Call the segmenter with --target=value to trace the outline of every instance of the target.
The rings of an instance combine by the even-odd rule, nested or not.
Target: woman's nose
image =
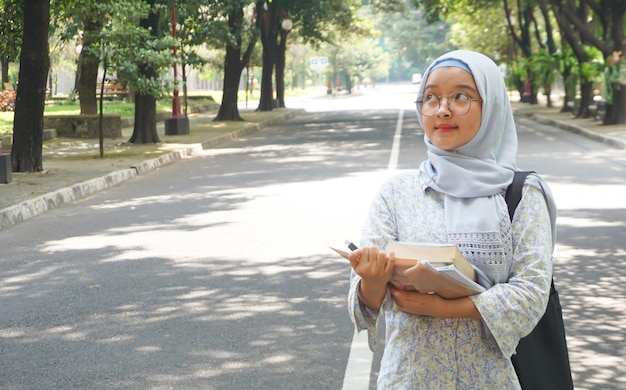
[[[436,115],[439,117],[447,117],[452,115],[451,110],[450,112],[449,106],[448,97],[439,97],[439,107]],[[446,99],[445,101],[442,99]]]

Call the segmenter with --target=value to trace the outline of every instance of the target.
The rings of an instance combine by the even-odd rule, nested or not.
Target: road
[[[426,154],[413,107],[415,84],[362,91],[349,98],[341,96],[294,102],[290,107],[307,109],[294,119],[207,151],[202,157],[188,159],[10,228],[0,234],[0,389],[372,389],[378,360],[363,348],[362,336],[354,338],[346,307],[349,265],[326,247],[348,238],[358,241],[360,227],[373,194],[384,178],[399,170],[414,169]],[[555,278],[563,303],[576,389],[616,389],[626,387],[624,346],[626,303],[623,291],[626,231],[626,155],[597,142],[526,120],[520,120],[520,168],[537,170],[549,181],[560,209]]]

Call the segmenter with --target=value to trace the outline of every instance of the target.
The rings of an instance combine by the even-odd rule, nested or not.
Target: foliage
[[[555,54],[557,61],[557,68],[559,73],[567,77],[563,80],[566,96],[574,97],[578,80],[578,74],[577,72],[578,62],[570,46],[565,48],[567,49],[559,51]]]
[[[70,104],[74,104],[78,102],[78,95],[76,90],[74,89],[68,94],[67,103]]]
[[[373,25],[366,19],[361,17],[362,0],[330,0],[308,1],[278,0],[278,9],[284,9],[288,17],[294,21],[294,31],[303,42],[317,48],[323,42],[338,44],[353,35],[373,37]]]
[[[213,47],[224,47],[228,44],[235,45],[240,37],[229,28],[227,17],[233,9],[243,9],[245,13],[244,22],[234,30],[243,32],[244,41],[242,45],[246,45],[245,39],[247,34],[253,34],[252,29],[254,26],[253,14],[254,6],[254,0],[234,0],[212,1],[186,0],[184,6],[178,5],[177,22],[181,24],[177,27],[177,36],[180,31],[180,36],[182,41],[191,45],[198,44],[207,44]]]
[[[595,82],[600,81],[603,74],[604,68],[602,56],[602,52],[598,49],[594,47],[588,46],[584,46],[584,50],[586,54],[591,61],[580,63],[579,70],[579,78],[582,83],[589,82]]]
[[[117,80],[125,86],[129,86],[138,93],[160,97],[171,86],[162,79],[150,79],[143,77],[140,71],[140,66],[151,66],[161,74],[165,74],[172,62],[172,48],[174,44],[170,33],[162,37],[153,37],[148,30],[139,26],[139,19],[147,16],[150,9],[147,3],[141,0],[73,0],[62,2],[54,2],[52,15],[53,25],[59,35],[65,40],[78,42],[78,36],[85,21],[99,21],[102,26],[90,40],[95,44],[83,49],[97,56],[101,64],[108,68],[107,74],[117,74]],[[169,15],[169,8],[155,4],[153,11]]]
[[[529,65],[533,75],[537,81],[540,87],[544,88],[547,94],[551,91],[552,86],[556,80],[559,74],[558,71],[558,57],[550,54],[546,49],[541,49],[535,53],[528,59]]]
[[[450,43],[454,46],[461,49],[477,51],[495,59],[506,59],[508,53],[511,51],[509,47],[511,43],[506,24],[501,4],[488,6],[477,10],[456,9],[452,11],[450,16],[455,23],[451,23],[450,39]],[[480,12],[480,22],[477,21],[476,14]]]
[[[0,0],[0,15],[3,15],[0,19],[0,60],[4,63],[12,62],[18,59],[22,42],[23,25],[23,0]]]
[[[127,0],[134,7],[120,6],[120,2],[114,1],[107,6],[101,3],[99,12],[109,15],[110,20],[101,31],[99,36],[100,46],[98,54],[101,59],[106,62],[107,67],[117,74],[118,82],[133,89],[137,93],[158,97],[163,96],[165,91],[171,90],[171,84],[159,78],[146,78],[142,72],[142,67],[148,67],[155,70],[160,75],[165,75],[172,62],[172,56],[173,38],[169,35],[158,37],[153,36],[150,31],[137,25],[137,21],[148,14],[149,9],[144,1],[137,0]],[[160,11],[157,5],[155,12]]]
[[[603,97],[608,104],[613,104],[613,93],[616,85],[621,84],[618,88],[623,88],[623,85],[626,85],[626,63],[621,52],[614,52],[612,56],[606,61],[607,65],[604,74],[604,81],[602,85],[602,93]]]
[[[5,90],[0,92],[0,111],[14,111],[15,109],[16,91],[11,91]]]
[[[422,10],[408,8],[402,13],[394,13],[383,15],[376,25],[381,32],[383,38],[382,40],[385,50],[393,54],[396,64],[393,68],[404,70],[401,74],[394,75],[391,79],[408,79],[413,72],[423,73],[428,65],[438,56],[454,48],[449,42],[450,23],[445,22],[427,23]]]
[[[507,87],[515,89],[518,89],[519,86],[524,83],[528,76],[528,63],[526,59],[522,57],[521,59],[512,61],[508,64],[506,71],[505,79]]]
[[[211,59],[203,55],[206,51],[206,45],[222,49],[228,44],[237,45],[240,38],[242,47],[247,46],[250,40],[255,38],[256,33],[252,19],[253,0],[231,0],[222,2],[201,0],[185,0],[177,3],[177,22],[176,35],[180,43],[180,57],[181,63],[189,64],[198,68],[210,63]],[[246,23],[234,29],[241,32],[240,36],[235,35],[228,26],[227,14],[235,7],[246,9]],[[219,61],[219,66],[224,66],[223,57]]]
[[[359,80],[369,79],[373,80],[386,78],[389,74],[391,63],[390,55],[379,46],[376,39],[356,37],[352,38],[343,42],[341,46],[327,44],[322,46],[330,55],[329,61],[331,66],[332,71],[338,74]]]

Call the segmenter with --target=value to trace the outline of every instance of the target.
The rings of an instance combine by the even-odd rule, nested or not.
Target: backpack
[[[570,367],[561,306],[558,293],[554,286],[554,280],[552,280],[547,308],[543,316],[532,332],[520,340],[515,353],[511,359],[521,386],[525,390],[568,390],[573,389],[573,384]],[[511,220],[522,195],[522,190],[525,179],[531,172],[515,172],[513,183],[507,189],[505,196]]]

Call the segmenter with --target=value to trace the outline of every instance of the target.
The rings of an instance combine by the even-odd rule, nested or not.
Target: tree
[[[318,46],[321,42],[331,42],[346,39],[350,34],[369,33],[368,26],[360,20],[358,15],[363,1],[354,0],[297,1],[293,0],[257,0],[257,25],[260,31],[263,48],[263,64],[261,86],[261,94],[258,109],[262,111],[272,110],[274,106],[274,91],[272,77],[276,69],[276,107],[284,107],[284,75],[285,63],[284,58],[287,45],[287,38],[290,30],[284,29],[281,23],[287,18],[291,19],[293,29],[302,41]]]
[[[187,117],[188,109],[187,70],[188,66],[201,67],[208,62],[198,54],[199,51],[206,42],[207,38],[211,36],[213,30],[212,26],[214,23],[204,19],[205,12],[201,12],[200,9],[206,10],[208,6],[205,1],[190,0],[185,1],[173,2],[175,9],[177,49],[177,58],[181,65],[181,75],[183,94],[183,105],[184,117]]]
[[[423,73],[431,62],[440,55],[456,47],[451,42],[451,34],[450,23],[443,21],[427,23],[423,10],[408,7],[402,11],[387,13],[379,17],[380,21],[377,25],[381,32],[386,48],[395,54],[394,79],[407,79],[414,73]],[[419,30],[419,34],[414,33]]]
[[[258,38],[257,30],[251,29],[247,24],[244,9],[250,5],[250,1],[245,0],[243,1],[234,1],[226,14],[228,33],[226,41],[226,52],[224,62],[224,80],[222,100],[218,113],[214,120],[218,121],[231,120],[242,120],[239,114],[238,105],[238,96],[239,84],[242,72],[249,62]],[[244,37],[248,38],[244,50]]]
[[[258,39],[258,32],[255,27],[254,10],[255,0],[229,0],[221,1],[187,0],[181,3],[182,9],[181,16],[176,23],[180,24],[177,31],[181,31],[185,45],[192,50],[192,46],[210,45],[224,51],[224,57],[219,65],[223,70],[224,78],[222,100],[219,111],[214,120],[218,121],[231,120],[242,120],[238,108],[238,92],[242,71],[247,67]],[[183,58],[183,64],[190,62],[197,64],[203,64],[210,61],[194,53],[190,53]]]
[[[23,24],[23,1],[19,0],[4,0],[0,2],[0,13],[2,17],[0,20],[0,65],[2,68],[2,83],[9,82],[9,64],[17,60],[20,52],[20,48],[22,44]]]
[[[155,88],[159,89],[160,84],[159,77],[160,63],[151,51],[150,46],[158,43],[159,23],[159,15],[155,8],[155,0],[145,0],[150,8],[148,15],[140,20],[140,25],[147,33],[145,45],[140,49],[145,54],[149,54],[136,63],[138,72],[141,77],[138,81],[138,88],[136,88],[135,101],[135,109],[133,133],[128,142],[141,144],[150,143],[156,143],[160,142],[156,126],[156,103],[157,99],[156,95]]]
[[[361,81],[366,78],[374,79],[381,78],[386,78],[389,74],[391,63],[389,53],[384,51],[383,48],[377,45],[377,39],[354,36],[341,43],[341,46],[328,44],[324,45],[325,51],[329,53],[330,63],[333,73],[340,76],[342,83],[346,88],[348,93],[352,92],[353,81]]]
[[[81,115],[92,115],[97,113],[97,108],[96,84],[100,62],[99,49],[100,44],[99,39],[99,34],[103,26],[103,18],[98,15],[88,15],[83,22],[83,29],[81,41],[82,45],[82,49],[79,55],[77,74],[77,89],[79,97]]]
[[[607,70],[607,75],[612,74],[625,66],[623,60],[613,61],[615,53],[626,53],[626,35],[624,22],[626,17],[626,1],[581,0],[577,3],[573,0],[549,0],[555,10],[555,16],[562,18],[560,25],[570,37],[578,32],[581,42],[594,47],[602,52]],[[626,84],[621,83],[619,78],[607,77],[608,85],[604,86],[610,97],[610,101],[607,100],[607,110],[604,123],[609,124],[626,123]],[[591,93],[586,87],[585,91],[581,91],[582,99],[590,99]],[[581,48],[573,47],[575,53],[580,54]]]
[[[52,25],[54,29],[59,29],[62,40],[71,41],[78,39],[78,45],[80,49],[76,73],[76,83],[75,87],[79,97],[80,111],[82,115],[93,115],[97,113],[97,107],[96,84],[100,62],[100,36],[103,25],[109,20],[109,15],[104,12],[109,1],[97,2],[93,0],[75,0],[71,1],[57,2],[52,3],[53,11]]]
[[[161,78],[172,63],[172,37],[159,35],[161,9],[167,9],[154,0],[69,0],[65,2],[55,2],[56,26],[65,25],[64,39],[72,39],[82,29],[82,48],[78,70],[79,78],[78,86],[81,105],[81,114],[95,114],[97,110],[96,86],[99,67],[106,65],[107,71],[103,72],[103,78],[114,74],[118,82],[129,87],[136,95],[134,131],[129,143],[148,143],[159,142],[156,126],[156,101],[170,85]]]
[[[43,170],[42,155],[43,129],[43,117],[46,89],[46,82],[50,63],[48,41],[48,32],[50,21],[50,0],[30,0],[24,2],[23,37],[20,58],[19,80],[18,84],[13,129],[12,168],[14,172],[30,172]]]
[[[536,4],[532,1],[517,1],[517,9],[510,6],[508,0],[503,0],[503,6],[510,35],[521,51],[524,60],[519,62],[527,66],[524,70],[526,77],[524,81],[524,91],[522,95],[522,101],[532,104],[537,104],[537,76],[533,73],[533,69],[530,65],[530,59],[533,53],[537,49],[533,47],[533,26],[535,31],[536,42],[535,46],[541,46],[541,40],[539,30],[538,23],[535,17],[535,8]]]
[[[580,87],[580,103],[575,117],[584,118],[591,117],[592,114],[589,108],[592,100],[593,80],[596,76],[592,63],[593,55],[589,48],[585,43],[589,37],[581,34],[581,30],[573,24],[570,19],[566,17],[564,9],[562,8],[565,4],[559,0],[551,1],[554,15],[556,19],[563,37],[567,42],[577,60],[578,64],[576,74],[578,78]],[[581,18],[583,13],[586,19],[588,14],[588,7],[583,7],[577,11]]]
[[[278,46],[277,45],[277,23],[278,1],[273,1],[257,1],[256,5],[257,13],[257,25],[259,30],[263,48],[262,65],[261,91],[258,109],[260,111],[271,111],[274,106],[274,92],[272,79]]]

